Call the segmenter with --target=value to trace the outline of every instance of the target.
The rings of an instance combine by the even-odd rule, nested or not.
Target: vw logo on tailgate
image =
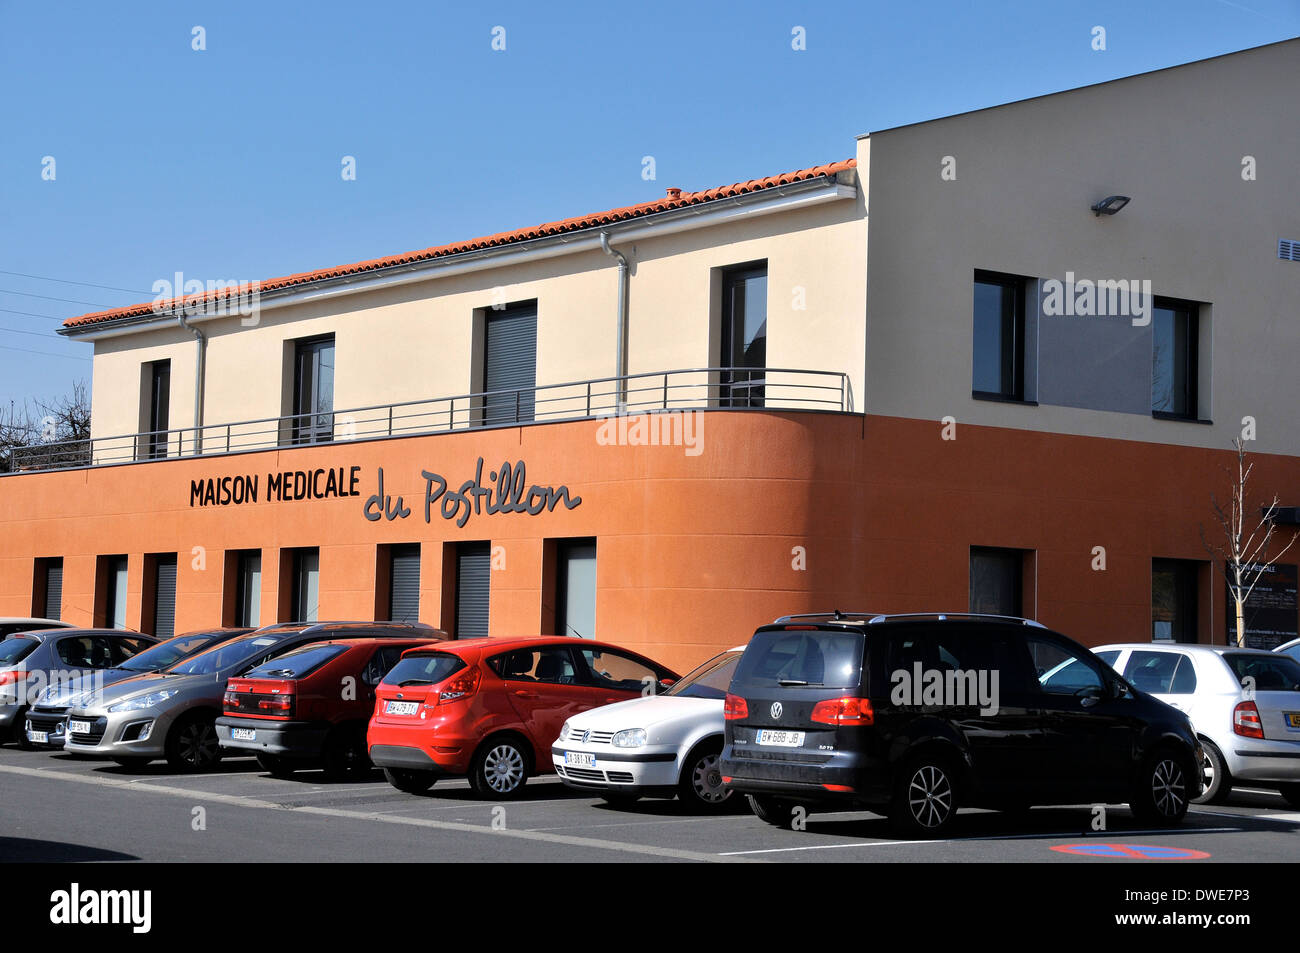
[[[771,716],[775,719],[780,719],[783,713],[783,707],[782,703],[778,701],[773,703],[770,708]]]

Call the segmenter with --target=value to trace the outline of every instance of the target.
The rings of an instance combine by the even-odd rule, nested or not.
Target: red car
[[[365,742],[366,722],[374,706],[375,687],[407,649],[438,644],[437,638],[350,638],[309,643],[270,660],[242,676],[229,678],[223,700],[223,716],[215,720],[220,746],[234,753],[255,754],[263,770],[282,778],[303,767],[319,764],[333,781],[369,771]]]
[[[609,644],[581,638],[531,637],[527,638],[485,638],[445,642],[407,651],[378,687],[374,711],[367,734],[369,756],[395,788],[412,793],[427,791],[439,777],[468,775],[473,790],[488,798],[504,798],[519,792],[529,775],[551,771],[550,748],[566,719],[585,710],[666,689],[679,675],[644,657]]]

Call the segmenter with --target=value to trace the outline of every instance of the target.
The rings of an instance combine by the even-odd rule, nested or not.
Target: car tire
[[[196,714],[181,718],[168,733],[164,747],[166,761],[173,770],[195,773],[212,769],[219,763],[223,755],[216,730],[214,717]]]
[[[371,766],[367,753],[364,730],[354,726],[340,726],[332,730],[327,737],[322,752],[323,767],[326,778],[332,781],[340,781],[363,776],[368,772]]]
[[[1189,780],[1193,777],[1191,757],[1163,747],[1144,758],[1133,786],[1130,808],[1134,816],[1145,823],[1161,825],[1172,825],[1180,823],[1186,815],[1190,802],[1188,795]]]
[[[19,749],[27,751],[36,750],[36,745],[28,740],[26,736],[25,724],[27,709],[21,709],[16,714],[14,718],[12,733],[12,737],[14,742]]]
[[[406,769],[384,768],[383,773],[385,778],[391,786],[406,793],[421,794],[432,788],[436,781],[436,775],[431,771],[423,771]]]
[[[734,792],[722,784],[720,768],[721,742],[715,742],[700,745],[690,752],[683,763],[678,788],[678,798],[693,811],[712,813],[723,811],[729,807]]]
[[[472,761],[469,780],[473,790],[482,797],[497,800],[510,798],[519,793],[526,784],[528,776],[528,759],[523,743],[513,736],[492,738],[479,748]]]
[[[1279,786],[1279,792],[1290,807],[1300,809],[1300,784],[1294,783]]]
[[[1201,795],[1194,799],[1192,803],[1206,803],[1215,804],[1225,802],[1232,792],[1233,780],[1220,751],[1214,744],[1208,741],[1203,741],[1202,746],[1204,757],[1202,764],[1202,774],[1205,781],[1205,787]]]
[[[795,802],[764,794],[748,794],[747,799],[752,813],[761,820],[773,826],[788,830],[794,828],[795,820],[798,815],[795,809],[799,806]]]
[[[893,800],[889,810],[889,817],[899,834],[907,838],[936,838],[945,836],[953,827],[960,806],[959,781],[951,760],[939,754],[923,754],[906,762],[896,777]]]
[[[291,760],[278,755],[267,753],[259,753],[254,756],[259,766],[273,777],[283,779],[291,777],[296,772],[296,766]]]

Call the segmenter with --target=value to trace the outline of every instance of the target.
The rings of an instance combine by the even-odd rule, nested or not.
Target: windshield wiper
[[[783,678],[778,680],[778,684],[784,687],[797,686],[806,686],[813,684],[805,680],[793,679],[787,679]],[[820,685],[822,683],[815,683]]]

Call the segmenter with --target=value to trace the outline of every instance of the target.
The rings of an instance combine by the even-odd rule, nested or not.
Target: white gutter
[[[650,217],[669,216],[658,221],[638,220],[593,227],[576,232],[458,254],[383,270],[380,275],[362,274],[321,280],[320,286],[296,292],[267,292],[259,303],[259,312],[362,292],[367,292],[587,251],[602,249],[602,234],[608,233],[611,241],[627,242],[669,235],[761,216],[816,206],[857,196],[858,188],[832,178],[828,181],[805,180],[756,192],[658,213]],[[91,342],[173,325],[176,317],[169,311],[153,316],[139,316],[119,325],[60,328],[59,333],[78,340]],[[230,318],[231,314],[198,314],[188,316],[188,324]]]
[[[620,379],[616,387],[616,407],[621,408],[626,402],[626,394],[625,379],[627,371],[627,359],[626,342],[628,327],[628,300],[629,280],[628,261],[624,254],[611,247],[607,233],[602,231],[600,235],[601,246],[606,255],[616,259],[618,263],[618,295],[616,325],[616,359],[614,376]]]

